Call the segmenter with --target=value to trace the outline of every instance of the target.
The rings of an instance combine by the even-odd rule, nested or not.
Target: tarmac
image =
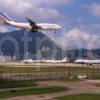
[[[2,65],[12,67],[77,67],[75,66],[80,67],[85,67],[96,68],[100,68],[100,64],[95,64],[91,65],[83,64],[69,63],[38,63],[40,62],[36,63],[27,63],[13,62],[8,62],[10,63],[6,62],[8,63],[0,63],[0,65]]]

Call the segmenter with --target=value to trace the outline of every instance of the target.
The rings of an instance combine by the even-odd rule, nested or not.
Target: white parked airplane
[[[33,60],[31,59],[25,59],[27,60],[23,60],[21,61],[28,64],[29,63],[33,63]]]
[[[74,63],[83,64],[100,64],[100,60],[94,60],[82,59],[78,59],[74,61]]]
[[[22,62],[27,63],[67,63],[68,62],[68,58],[66,57],[62,60],[44,60],[46,59],[38,60],[34,60],[30,59],[22,60]]]
[[[55,59],[49,60],[45,60],[45,63],[67,63],[68,62],[68,58],[66,57],[62,60],[53,60]]]
[[[0,23],[11,26],[22,29],[29,30],[32,32],[35,32],[44,30],[51,31],[55,31],[55,32],[60,29],[63,28],[57,24],[43,23],[36,23],[31,20],[32,19],[26,18],[27,19],[29,23],[25,23],[15,22],[4,13],[1,12],[1,15],[5,18],[1,18],[0,21]]]

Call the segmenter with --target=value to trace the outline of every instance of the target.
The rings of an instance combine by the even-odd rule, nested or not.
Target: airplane
[[[53,60],[55,59],[49,60],[44,60],[46,59],[38,60],[34,60],[30,59],[22,60],[22,62],[27,63],[67,63],[68,62],[68,58],[66,57],[62,60]]]
[[[43,62],[48,63],[67,63],[68,62],[68,58],[66,56],[64,59],[60,60],[53,60],[55,59],[50,60],[46,60]]]
[[[28,22],[29,23],[25,23],[15,22],[8,16],[4,13],[1,12],[0,14],[4,17],[2,18],[0,18],[0,23],[6,25],[12,26],[18,28],[28,30],[32,32],[36,32],[44,30],[51,31],[55,31],[56,33],[56,31],[61,29],[62,27],[61,26],[57,24],[45,23],[36,23],[34,22],[30,19],[26,17],[26,18]]]
[[[74,63],[81,64],[100,64],[100,60],[94,60],[82,59],[78,59],[74,61]]]
[[[27,63],[25,64],[33,63],[33,60],[31,59],[28,59],[20,61],[25,63]]]

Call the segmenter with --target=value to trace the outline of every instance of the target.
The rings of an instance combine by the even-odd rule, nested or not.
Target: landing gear
[[[33,30],[30,31],[32,32],[38,32],[38,30],[37,29],[33,29]]]

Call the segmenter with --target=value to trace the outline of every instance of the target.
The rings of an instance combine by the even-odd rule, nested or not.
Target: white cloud
[[[91,13],[95,15],[95,16],[99,16],[100,18],[100,4],[96,3],[92,3],[89,8],[90,8]]]
[[[64,1],[60,0],[34,0],[34,3],[35,1],[35,4],[39,5],[44,4],[48,6],[54,6],[64,4],[68,4],[73,0],[62,0]],[[33,1],[33,0],[30,0],[32,1]]]
[[[4,26],[0,26],[0,32],[3,33],[8,32],[10,30],[8,28]]]
[[[99,37],[100,34],[96,35],[95,34],[91,34],[88,32],[81,30],[77,28],[74,28],[70,30],[66,32],[65,32],[61,35],[58,37],[56,37],[56,36],[52,34],[53,35],[49,34],[48,34],[50,38],[52,38],[56,43],[57,44],[61,47],[65,49],[69,49],[82,48],[92,49],[95,48],[100,48],[100,42],[99,44],[100,36]]]
[[[10,16],[15,17],[22,17],[29,16],[29,17],[31,16],[33,18],[44,19],[48,19],[59,18],[60,16],[59,11],[55,8],[56,6],[66,4],[70,2],[71,1],[73,0],[62,0],[64,1],[60,0],[0,0],[0,7],[1,11],[7,12]]]

